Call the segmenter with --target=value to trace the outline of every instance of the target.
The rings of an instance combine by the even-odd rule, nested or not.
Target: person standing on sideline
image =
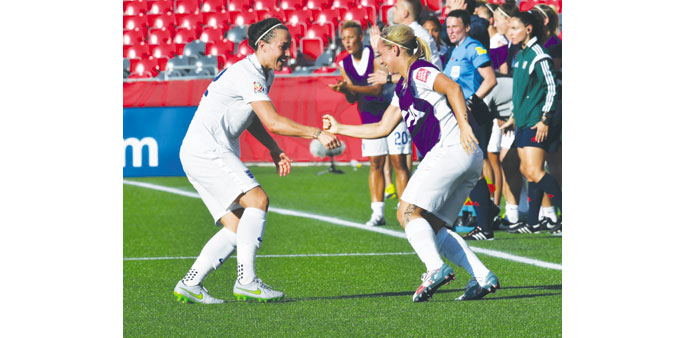
[[[513,115],[501,129],[505,129],[515,125],[515,141],[520,161],[520,170],[528,181],[529,212],[527,218],[527,224],[513,231],[519,233],[538,233],[541,229],[538,218],[544,192],[550,195],[552,204],[561,210],[561,189],[556,179],[544,170],[546,153],[558,147],[561,139],[561,129],[556,112],[559,105],[555,71],[551,57],[538,41],[543,35],[543,24],[531,12],[520,12],[510,19],[510,38],[513,44],[521,46],[521,50],[517,53],[512,64],[513,74]],[[561,233],[561,220],[547,229],[552,233]]]
[[[212,215],[215,223],[222,228],[208,241],[186,275],[176,285],[173,293],[178,301],[208,304],[225,302],[211,296],[202,285],[204,279],[211,271],[217,269],[238,247],[237,258],[238,275],[232,292],[240,301],[250,298],[265,302],[283,298],[283,292],[274,290],[257,277],[255,270],[255,258],[257,249],[261,246],[269,202],[267,195],[248,168],[241,162],[239,138],[242,132],[247,130],[268,149],[281,177],[290,173],[291,161],[267,131],[281,135],[318,139],[327,149],[334,149],[341,144],[333,134],[314,127],[304,126],[278,114],[268,94],[274,79],[274,71],[279,70],[286,64],[290,55],[291,37],[287,28],[277,18],[268,18],[250,26],[248,30],[249,42],[255,53],[225,69],[210,83],[201,100],[181,145],[180,159],[187,177]]]
[[[454,222],[462,206],[458,201],[464,200],[477,181],[482,169],[482,155],[471,126],[477,122],[467,112],[462,91],[459,85],[439,71],[433,64],[422,59],[429,55],[429,48],[421,38],[416,38],[412,29],[404,25],[394,25],[383,29],[377,48],[383,62],[390,71],[403,75],[397,84],[391,104],[379,122],[360,125],[343,125],[329,115],[323,116],[323,128],[329,132],[359,138],[373,139],[388,135],[403,118],[412,136],[413,140],[423,157],[401,197],[397,215],[409,242],[426,268],[420,287],[414,292],[413,302],[427,301],[440,286],[455,279],[454,271],[442,261],[440,253],[469,272],[471,278],[464,292],[457,300],[468,300],[479,299],[501,287],[498,278],[483,264],[460,236],[446,227]]]
[[[478,125],[474,127],[474,133],[478,139],[484,159],[488,158],[488,143],[492,132],[493,119],[483,99],[495,86],[497,82],[487,50],[476,40],[468,36],[470,29],[470,16],[467,11],[455,10],[447,14],[447,32],[451,41],[455,46],[450,58],[444,70],[444,74],[461,86],[468,109]],[[469,240],[494,240],[492,221],[500,210],[491,200],[488,186],[484,176],[480,175],[474,188],[470,193],[469,198],[473,202],[477,220],[477,226],[462,238]],[[464,204],[463,200],[458,203]]]
[[[343,79],[336,84],[328,85],[332,90],[344,94],[350,103],[357,102],[362,124],[378,122],[389,105],[392,97],[387,98],[383,93],[383,85],[368,85],[367,80],[368,75],[379,69],[379,65],[375,60],[375,51],[369,46],[364,46],[361,24],[353,21],[345,21],[342,26],[341,36],[344,49],[350,54],[338,63]],[[384,211],[385,203],[383,199],[385,186],[384,165],[388,155],[396,172],[396,183],[398,191],[403,192],[410,176],[406,161],[406,155],[411,153],[410,135],[403,121],[387,136],[379,139],[367,140],[362,140],[362,156],[370,158],[369,184],[372,214],[370,220],[364,224],[370,226],[378,226],[385,225]]]

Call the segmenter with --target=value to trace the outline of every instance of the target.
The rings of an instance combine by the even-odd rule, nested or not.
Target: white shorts
[[[362,139],[362,157],[381,156],[389,154],[394,155],[411,154],[412,148],[412,143],[410,134],[403,121],[403,119],[387,137],[375,139]]]
[[[482,171],[483,163],[483,153],[478,147],[473,155],[466,154],[460,143],[444,146],[437,145],[429,152],[425,156],[411,177],[402,195],[401,200],[419,207],[433,214],[449,225],[453,224],[470,192],[477,183]]]
[[[237,155],[229,151],[211,151],[195,153],[187,151],[181,146],[180,157],[183,168],[189,181],[197,191],[213,217],[216,224],[221,226],[219,219],[231,211],[242,207],[234,201],[241,195],[259,185],[251,172],[240,160]]]
[[[487,151],[490,153],[499,153],[502,148],[509,149],[514,141],[514,130],[510,128],[510,131],[503,133],[498,124],[498,120],[494,118],[491,135],[489,141]]]

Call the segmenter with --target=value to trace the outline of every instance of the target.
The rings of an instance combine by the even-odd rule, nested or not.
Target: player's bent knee
[[[260,209],[266,211],[268,210],[269,203],[269,199],[266,193],[262,188],[258,186],[245,193],[239,200],[240,204],[245,208],[253,208]]]

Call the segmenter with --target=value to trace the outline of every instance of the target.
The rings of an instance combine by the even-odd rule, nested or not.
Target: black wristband
[[[388,74],[387,77],[386,83],[387,82],[389,84],[393,84],[392,78],[392,74]]]

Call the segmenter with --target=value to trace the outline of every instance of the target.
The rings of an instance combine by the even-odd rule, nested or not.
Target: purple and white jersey
[[[460,131],[454,114],[448,103],[446,96],[437,92],[433,88],[434,81],[440,72],[433,64],[423,60],[417,60],[411,66],[407,83],[404,87],[403,76],[397,84],[391,104],[399,107],[404,121],[411,134],[412,139],[422,156],[439,144],[450,144],[460,143]]]
[[[346,57],[338,64],[342,67],[353,84],[359,86],[368,86],[368,75],[374,72],[374,52],[370,46],[364,46],[360,61],[357,65],[351,54]],[[376,123],[380,121],[385,111],[389,105],[389,100],[383,95],[373,96],[358,94],[357,103],[360,116],[363,124],[372,123]]]

